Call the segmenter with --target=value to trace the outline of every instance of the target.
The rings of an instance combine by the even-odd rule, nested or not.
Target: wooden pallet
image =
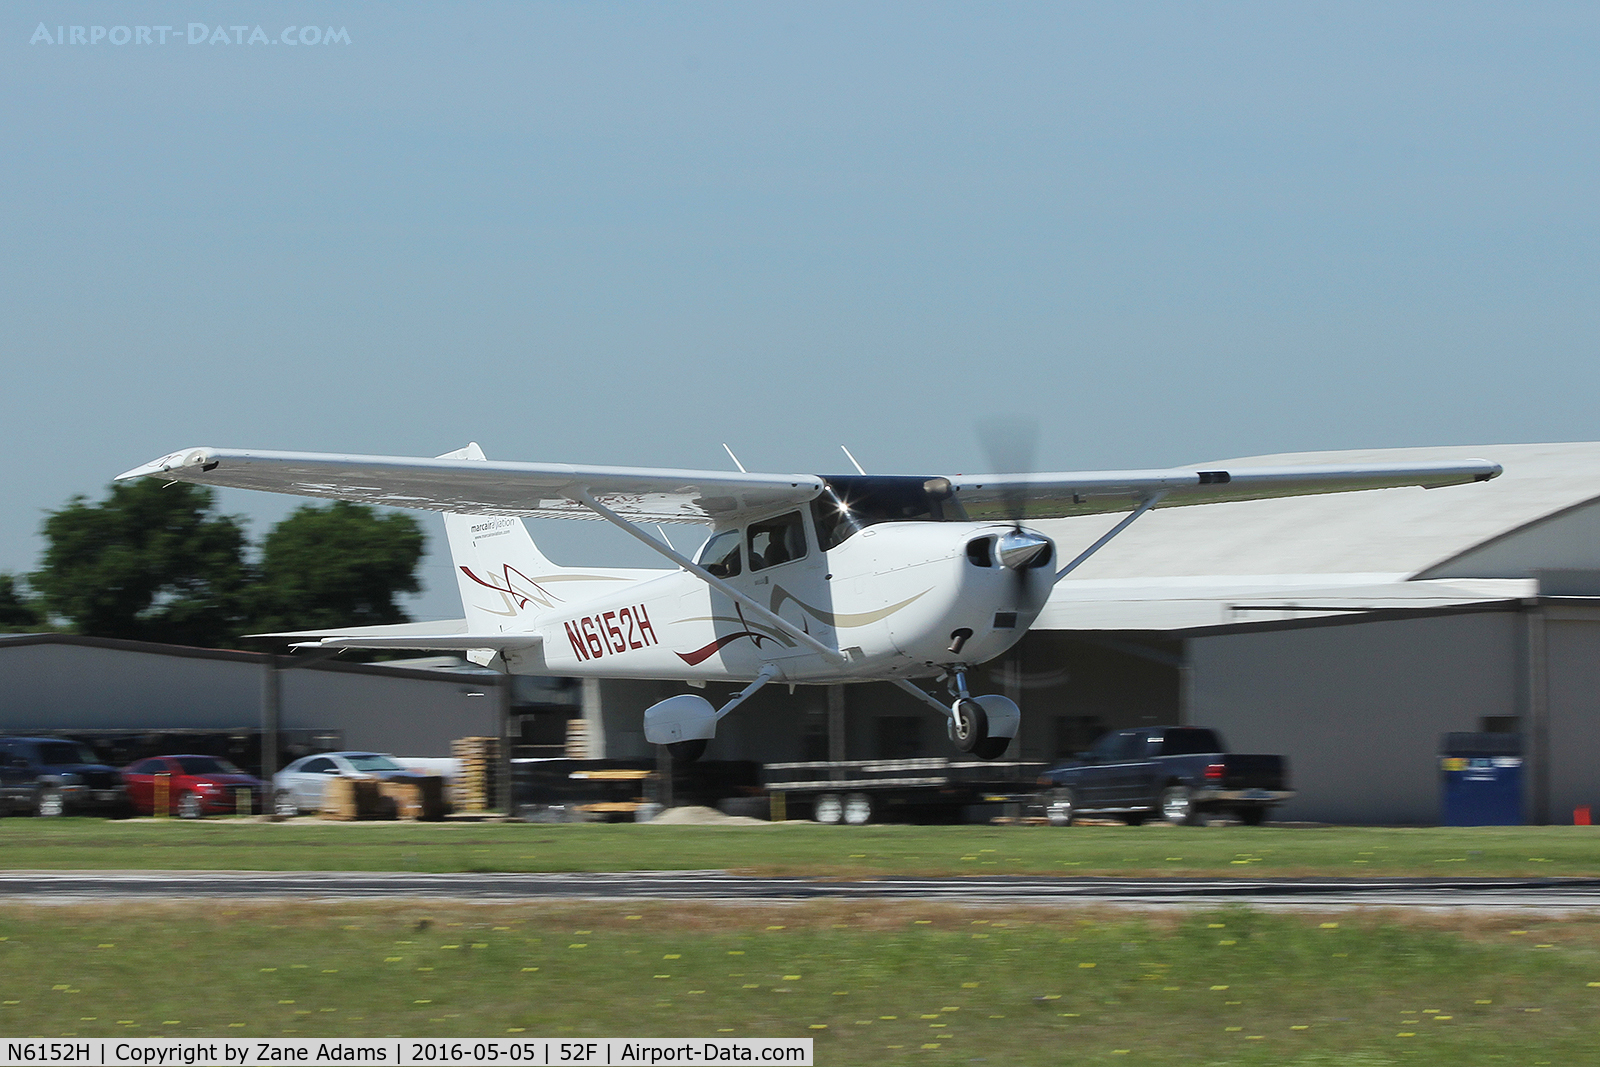
[[[325,819],[344,821],[380,818],[383,813],[379,781],[374,778],[341,776],[330,779],[325,788],[320,814]]]
[[[565,757],[571,759],[589,759],[590,742],[588,730],[588,722],[583,719],[576,718],[568,720],[566,727]]]
[[[461,766],[452,789],[453,806],[459,811],[485,811],[492,806],[500,771],[499,739],[495,737],[465,737],[452,741],[452,753]]]

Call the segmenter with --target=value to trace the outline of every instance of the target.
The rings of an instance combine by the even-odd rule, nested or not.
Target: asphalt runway
[[[499,902],[551,899],[600,900],[649,899],[730,903],[799,901],[820,899],[938,901],[980,905],[1099,904],[1191,907],[1238,903],[1271,907],[1412,907],[1574,911],[1600,908],[1600,879],[1182,879],[1140,879],[1008,876],[933,879],[904,877],[854,880],[740,876],[718,871],[595,873],[490,873],[155,871],[76,871],[16,870],[0,872],[0,900],[35,903],[71,903],[101,900],[213,899],[384,900],[418,899]]]

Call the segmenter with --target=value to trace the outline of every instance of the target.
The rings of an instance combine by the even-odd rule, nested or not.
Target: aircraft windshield
[[[950,491],[948,482],[941,478],[857,476],[828,476],[824,493],[812,503],[820,547],[825,551],[841,543],[860,530],[879,523],[913,521],[935,522],[968,521],[965,513]]]

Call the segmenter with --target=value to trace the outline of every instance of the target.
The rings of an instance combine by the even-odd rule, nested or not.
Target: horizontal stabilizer
[[[245,635],[254,638],[289,638],[312,639],[337,636],[346,637],[392,637],[414,635],[457,635],[467,633],[467,619],[462,619],[344,627],[314,630],[268,633]]]
[[[505,650],[524,649],[539,645],[542,639],[537,633],[469,633],[466,619],[449,620],[248,635],[257,638],[279,638],[294,641],[295,647],[447,650],[457,651],[483,649]]]
[[[541,644],[542,636],[532,633],[448,634],[397,636],[329,636],[315,641],[301,642],[295,647],[443,650],[464,651],[487,649],[501,651],[524,650]]]

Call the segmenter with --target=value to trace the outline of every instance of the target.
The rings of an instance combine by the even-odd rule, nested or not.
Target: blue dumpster
[[[1442,824],[1452,826],[1519,825],[1523,823],[1523,779],[1520,735],[1497,733],[1448,733],[1440,739]]]

